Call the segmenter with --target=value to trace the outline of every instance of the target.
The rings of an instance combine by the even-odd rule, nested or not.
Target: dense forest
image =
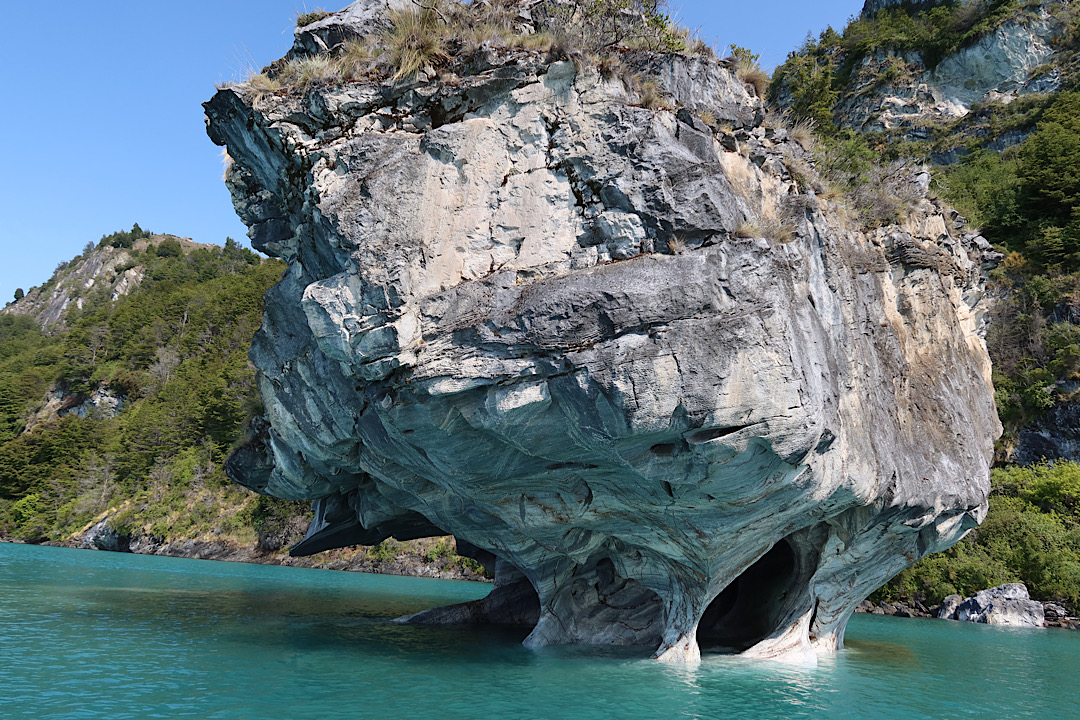
[[[96,535],[106,548],[138,546],[138,551],[284,562],[283,550],[300,539],[311,517],[309,505],[254,494],[232,483],[224,473],[225,459],[243,439],[250,418],[263,410],[247,354],[263,315],[263,296],[286,268],[280,261],[264,259],[230,239],[220,248],[147,232],[135,225],[132,230],[110,234],[60,266],[45,285],[20,291],[0,316],[0,538],[79,545]],[[450,538],[435,538],[404,543],[388,540],[376,547],[326,553],[303,563],[320,566],[404,572],[426,565],[425,572],[484,575],[484,569],[471,559],[459,556]],[[65,299],[59,319],[49,310]]]
[[[281,276],[282,264],[262,259],[230,240],[224,248],[183,250],[178,240],[162,237],[150,240],[136,227],[133,233],[115,233],[60,268],[46,286],[34,289],[21,302],[44,296],[93,254],[123,254],[114,275],[139,266],[144,277],[134,292],[112,301],[109,278],[102,278],[67,308],[63,322],[43,328],[28,314],[0,313],[0,533],[30,541],[61,540],[73,535],[108,509],[124,508],[110,520],[120,530],[136,523],[161,539],[210,533],[246,540],[267,500],[253,501],[225,477],[222,463],[260,402],[247,356],[250,339],[261,321],[263,293]]]

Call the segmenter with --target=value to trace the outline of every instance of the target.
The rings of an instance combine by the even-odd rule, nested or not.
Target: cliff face
[[[781,129],[764,125],[761,102],[716,60],[679,55],[623,57],[640,78],[654,81],[667,107],[651,110],[624,79],[542,53],[486,48],[450,72],[413,82],[328,83],[269,95],[246,85],[221,90],[206,106],[210,137],[234,158],[227,182],[256,246],[289,262],[289,271],[267,297],[267,312],[252,349],[267,416],[229,465],[235,480],[269,495],[316,501],[316,520],[296,552],[451,532],[497,566],[496,590],[481,604],[421,613],[413,622],[535,622],[528,644],[579,643],[649,645],[660,658],[694,661],[701,645],[733,647],[761,657],[833,651],[841,645],[847,619],[861,599],[905,566],[958,540],[985,512],[992,442],[999,432],[982,334],[984,240],[963,232],[952,214],[919,192],[904,224],[864,231],[840,205],[818,194],[809,155]]]
[[[972,43],[953,52],[931,66],[921,52],[880,49],[859,59],[834,111],[840,125],[864,132],[900,130],[908,140],[926,140],[931,126],[963,118],[976,103],[1008,103],[1025,94],[1054,92],[1061,87],[1061,71],[1049,69],[1047,65],[1055,56],[1055,40],[1065,32],[1065,24],[1059,14],[1052,12],[1061,4],[1056,0],[1050,0],[1028,12],[1018,13]]]
[[[57,270],[53,277],[40,288],[32,288],[24,297],[2,309],[1,313],[30,316],[44,329],[62,322],[65,311],[72,305],[81,309],[83,305],[82,295],[94,288],[109,287],[111,300],[115,300],[130,293],[139,283],[142,277],[142,268],[135,266],[130,255],[122,249],[105,247],[80,256]]]

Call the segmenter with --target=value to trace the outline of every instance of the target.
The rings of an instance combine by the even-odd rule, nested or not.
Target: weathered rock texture
[[[63,323],[65,313],[70,306],[83,309],[85,296],[91,292],[106,291],[112,302],[133,292],[143,280],[144,268],[133,261],[133,256],[123,249],[105,246],[78,256],[69,263],[61,264],[50,279],[40,287],[31,288],[22,299],[7,304],[0,313],[29,316],[44,329]],[[165,239],[171,239],[179,242],[184,251],[200,248],[213,248],[213,245],[196,243],[187,238],[180,238],[170,235],[156,235],[147,240],[139,240],[133,246],[138,252]]]
[[[903,567],[956,541],[984,516],[993,439],[998,433],[983,339],[982,250],[948,223],[939,205],[922,200],[904,225],[863,231],[812,192],[805,152],[762,121],[761,102],[714,60],[679,56],[625,58],[660,85],[672,110],[643,108],[622,80],[535,53],[490,51],[434,81],[332,85],[262,98],[244,87],[221,90],[206,106],[210,136],[234,158],[227,181],[256,247],[290,263],[284,278],[267,296],[267,314],[252,349],[269,422],[229,464],[233,476],[245,485],[279,497],[316,500],[317,517],[297,553],[362,542],[450,533],[497,557],[497,593],[482,604],[422,614],[413,621],[536,621],[527,644],[591,643],[651,646],[659,658],[694,661],[701,645],[734,648],[756,656],[809,656],[841,647],[845,624],[859,601]]]
[[[934,124],[965,117],[976,103],[1008,103],[1022,95],[1057,91],[1061,87],[1062,73],[1048,64],[1055,56],[1055,40],[1065,32],[1067,25],[1060,0],[1047,0],[1030,11],[1021,12],[973,42],[931,66],[919,51],[900,52],[882,49],[859,59],[833,114],[840,124],[863,132],[898,130],[909,140],[927,140]]]
[[[943,604],[939,614],[939,618],[1003,626],[1028,627],[1045,627],[1044,604],[1031,600],[1026,586],[1022,583],[1011,583],[981,591],[961,602],[959,596],[949,596]]]

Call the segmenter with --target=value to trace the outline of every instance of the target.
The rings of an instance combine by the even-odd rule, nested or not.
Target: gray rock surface
[[[1011,583],[978,592],[975,596],[966,599],[957,607],[955,616],[957,620],[1003,626],[1030,627],[1045,627],[1043,603],[1031,600],[1026,586],[1021,583]]]
[[[942,602],[937,614],[938,619],[946,619],[955,620],[957,610],[965,600],[959,595],[954,594],[946,597]]]
[[[1062,76],[1060,70],[1046,71],[1047,63],[1055,58],[1060,38],[1068,32],[1067,13],[1059,0],[1044,0],[1037,6],[1017,11],[1014,16],[971,43],[931,65],[918,50],[903,53],[883,47],[857,60],[849,82],[834,110],[834,116],[843,126],[862,131],[900,130],[909,141],[928,140],[933,125],[952,121],[967,116],[976,103],[1006,104],[1025,94],[1053,92],[1061,88]],[[961,156],[950,157],[942,152],[935,161],[956,161]],[[867,8],[894,4],[890,2],[867,3]],[[1022,141],[1024,134],[1001,140]]]
[[[758,657],[808,658],[840,648],[847,619],[869,592],[921,556],[948,547],[984,517],[996,420],[983,335],[983,251],[927,199],[918,201],[903,225],[864,230],[840,207],[813,194],[811,158],[775,128],[760,127],[762,106],[727,69],[702,58],[627,58],[658,82],[674,111],[647,109],[620,79],[530,52],[494,52],[455,76],[429,82],[330,85],[253,101],[245,87],[225,88],[206,104],[209,135],[235,159],[226,179],[255,246],[290,263],[282,282],[268,293],[266,316],[252,348],[268,422],[231,465],[234,478],[264,493],[317,503],[306,549],[401,532],[449,533],[498,557],[496,595],[475,606],[422,613],[413,622],[492,620],[528,622],[531,593],[538,609],[528,644],[583,643],[643,645],[665,660],[697,661],[700,645],[732,647]]]
[[[317,21],[295,29],[294,34],[294,44],[288,56],[293,57],[325,53],[334,50],[347,41],[368,36],[390,26],[385,19],[386,10],[411,5],[411,0],[365,0],[351,4],[341,11],[332,13]]]
[[[63,266],[59,267],[52,278],[40,288],[33,288],[21,299],[0,310],[3,313],[30,316],[44,329],[63,322],[64,315],[69,306],[83,307],[82,296],[95,288],[108,287],[113,300],[127,294],[136,287],[141,279],[141,268],[129,267],[132,256],[122,249],[107,247],[97,249],[85,256],[80,256]]]

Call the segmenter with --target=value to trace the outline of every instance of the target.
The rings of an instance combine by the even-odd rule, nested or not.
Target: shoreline
[[[195,539],[157,545],[142,545],[129,550],[112,550],[90,547],[75,541],[50,541],[39,543],[30,543],[16,539],[0,537],[0,543],[57,547],[96,552],[112,552],[121,554],[146,555],[303,568],[324,570],[478,582],[491,584],[493,580],[468,569],[447,563],[441,558],[432,562],[407,552],[388,559],[369,559],[367,550],[359,547],[338,549],[320,553],[318,557],[292,557],[286,552],[276,552],[236,546],[221,540],[209,541]]]
[[[855,608],[855,614],[867,614],[903,618],[959,621],[954,618],[942,618],[938,616],[939,605],[928,607],[917,601],[911,604],[900,601],[890,603],[886,601],[874,602],[868,599]],[[1059,605],[1051,601],[1045,601],[1035,600],[1043,606],[1046,618],[1044,627],[1071,630],[1080,630],[1080,622],[1077,618],[1065,617],[1058,619],[1050,619],[1050,614],[1047,610],[1049,606]]]

